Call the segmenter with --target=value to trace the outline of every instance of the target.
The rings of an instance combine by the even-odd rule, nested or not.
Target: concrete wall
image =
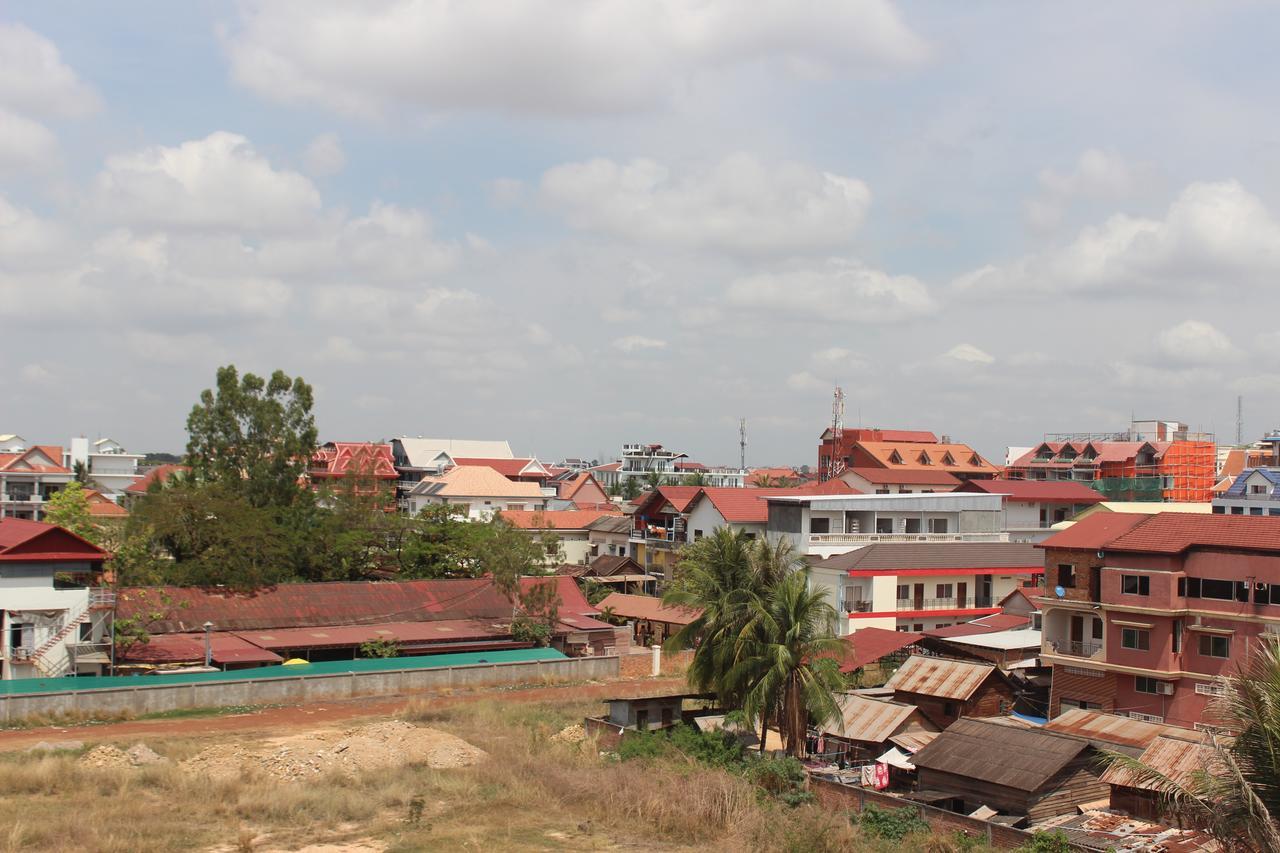
[[[460,689],[528,683],[608,679],[619,677],[619,658],[610,656],[434,668],[263,678],[239,681],[207,681],[176,685],[147,685],[145,676],[138,677],[138,685],[118,688],[0,696],[0,721],[9,722],[37,715],[107,713],[147,714],[189,708],[274,704],[294,704],[327,699],[395,695],[445,689]]]

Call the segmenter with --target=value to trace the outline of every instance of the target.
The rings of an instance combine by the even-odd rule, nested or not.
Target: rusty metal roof
[[[995,665],[913,655],[907,659],[888,681],[885,686],[898,691],[961,701],[969,699],[987,677],[996,671]]]
[[[889,738],[890,742],[912,753],[918,752],[938,737],[941,732],[922,730],[903,731],[893,735]]]
[[[915,716],[919,717],[916,706],[897,702],[880,700],[852,694],[842,694],[836,699],[842,713],[842,720],[828,723],[824,730],[828,734],[839,736],[850,740],[874,743],[884,743]]]
[[[1167,725],[1133,719],[1127,716],[1108,713],[1094,710],[1070,709],[1051,720],[1043,727],[1047,730],[1072,735],[1116,745],[1145,749],[1161,736],[1181,737],[1187,740],[1200,741],[1200,733]]]
[[[447,579],[389,582],[345,582],[282,584],[248,593],[192,587],[150,587],[121,589],[118,599],[118,618],[142,617],[150,634],[202,631],[203,622],[212,622],[217,630],[254,630],[485,618],[511,618],[512,602],[487,578],[473,579]],[[572,577],[524,578],[525,586],[549,581],[557,585],[560,618],[597,616]],[[148,617],[157,610],[164,616],[157,621]]]
[[[976,719],[962,718],[954,723],[914,756],[912,761],[918,768],[934,770],[1027,792],[1039,791],[1055,775],[1090,746],[1087,741],[1034,728],[1020,729]]]
[[[1205,742],[1190,742],[1186,739],[1159,735],[1141,754],[1140,761],[1146,766],[1158,772],[1180,785],[1189,785],[1198,771],[1212,772],[1212,768],[1217,765],[1213,749]],[[1152,789],[1150,783],[1140,783],[1131,771],[1121,766],[1114,766],[1107,769],[1101,778],[1106,783],[1119,786]]]

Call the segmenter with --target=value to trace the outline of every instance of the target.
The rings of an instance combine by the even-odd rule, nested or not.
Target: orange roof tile
[[[1106,543],[1107,550],[1148,552],[1174,554],[1196,547],[1208,547],[1270,551],[1280,551],[1280,517],[1260,516],[1209,515],[1193,513],[1162,513],[1143,517],[1144,521]]]
[[[526,510],[521,511],[505,510],[499,513],[502,518],[514,527],[533,530],[556,529],[564,530],[575,529],[585,529],[593,522],[604,516],[621,515],[620,511],[611,512],[606,510],[556,510],[552,511]]]
[[[1143,521],[1154,516],[1131,513],[1110,513],[1098,512],[1086,517],[1037,544],[1036,547],[1047,549],[1061,548],[1066,549],[1100,550],[1111,540],[1135,527]]]
[[[670,607],[663,605],[661,599],[649,596],[615,593],[611,593],[596,605],[597,609],[602,612],[607,609],[617,616],[629,619],[636,619],[680,625],[689,624],[701,615],[701,611],[678,607]]]
[[[855,444],[864,450],[883,467],[897,469],[938,469],[949,472],[995,474],[1000,470],[967,445],[961,444],[931,444],[910,442],[860,441]],[[948,453],[954,460],[954,464],[946,464],[944,460]],[[922,461],[922,454],[927,454],[928,462]],[[971,459],[976,459],[976,464],[971,464]],[[893,461],[900,458],[901,462]]]

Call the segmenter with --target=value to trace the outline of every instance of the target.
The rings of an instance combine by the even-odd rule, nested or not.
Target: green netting
[[[560,651],[548,648],[523,649],[444,654],[393,658],[332,661],[285,666],[277,665],[220,672],[188,673],[164,675],[114,676],[84,676],[38,679],[16,679],[0,681],[0,694],[46,693],[73,690],[78,691],[155,685],[196,683],[210,681],[239,681],[340,673],[424,669],[492,663],[508,663],[566,659]]]
[[[1163,497],[1162,481],[1160,477],[1114,477],[1097,479],[1090,484],[1094,489],[1104,495],[1109,501],[1160,501]]]

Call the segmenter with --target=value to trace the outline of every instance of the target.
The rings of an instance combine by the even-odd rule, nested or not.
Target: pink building
[[[1234,673],[1261,636],[1280,634],[1280,518],[1163,513],[1154,515],[1096,514],[1039,544],[1045,551],[1045,589],[1039,601],[1043,612],[1043,660],[1054,667],[1049,716],[1070,708],[1098,709],[1189,728],[1203,723],[1207,704],[1217,690],[1216,676]]]

